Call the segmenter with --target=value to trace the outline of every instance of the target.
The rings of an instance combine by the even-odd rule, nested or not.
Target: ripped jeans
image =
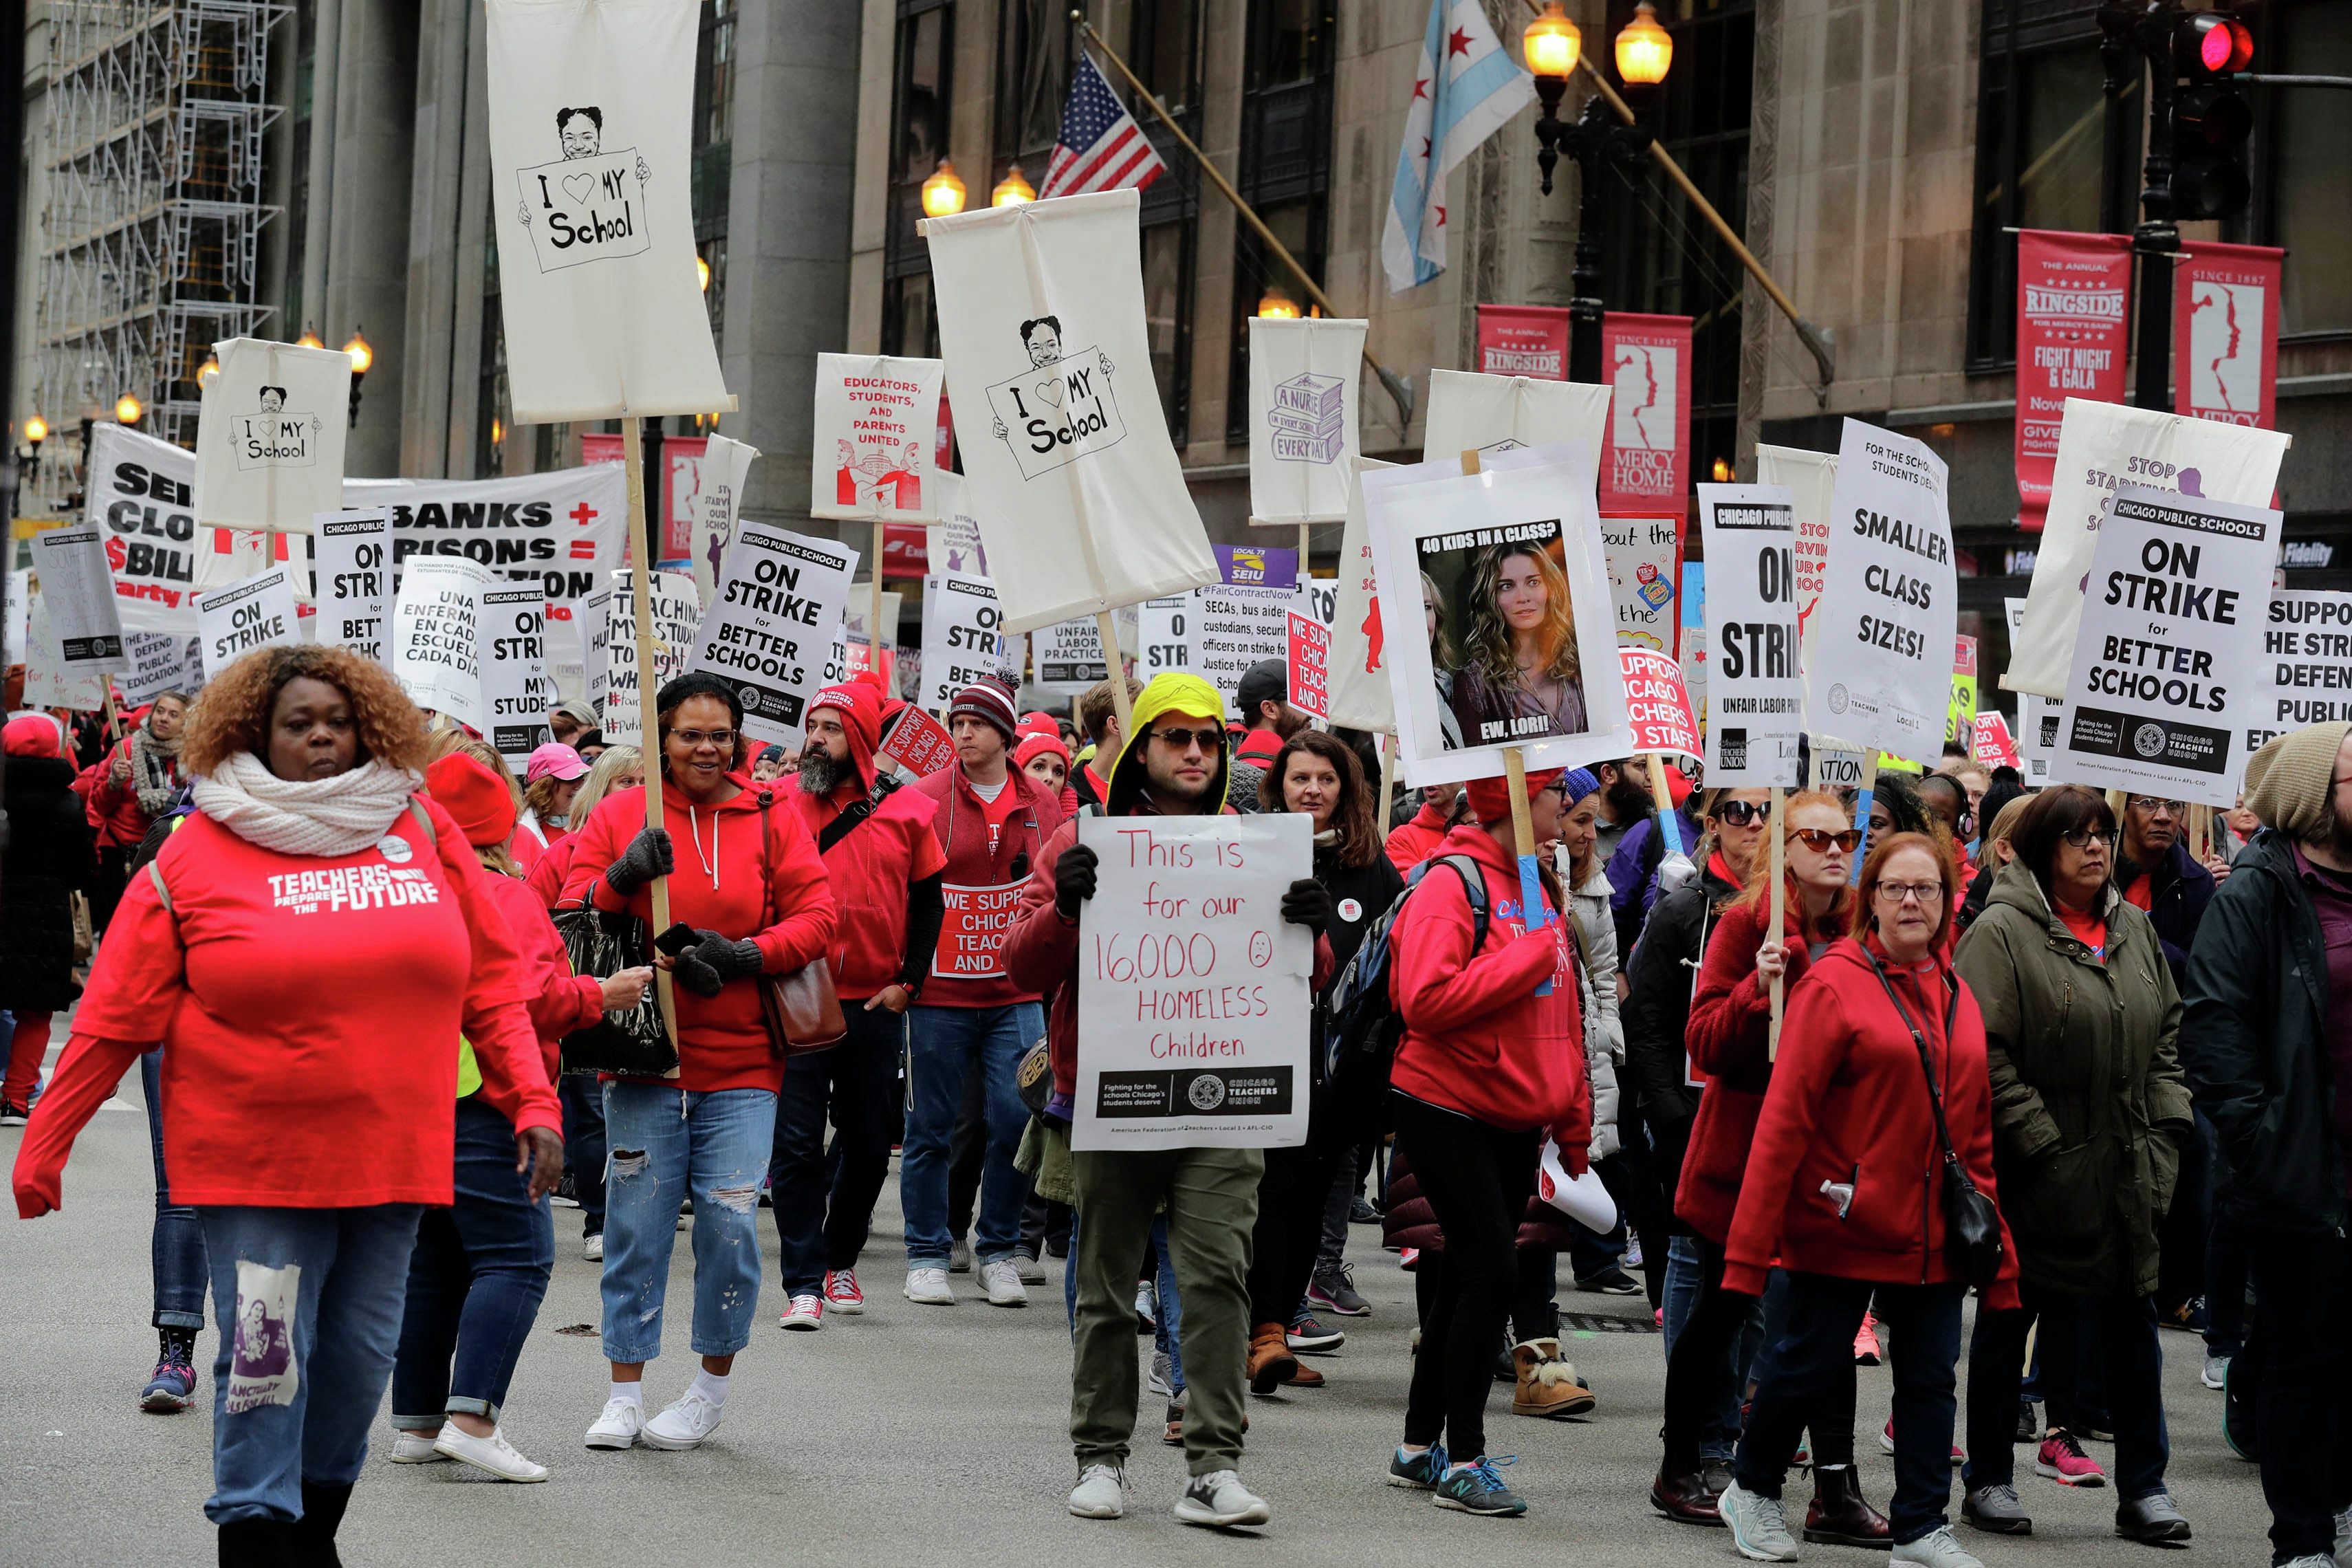
[[[690,1195],[694,1205],[691,1243],[695,1260],[691,1349],[699,1355],[727,1356],[746,1348],[756,1315],[761,1272],[756,1218],[759,1188],[771,1159],[776,1094],[767,1090],[686,1091],[654,1081],[611,1079],[603,1084],[607,1137],[605,1254],[601,1283],[604,1354],[613,1362],[636,1364],[660,1353],[663,1313],[681,1200]]]

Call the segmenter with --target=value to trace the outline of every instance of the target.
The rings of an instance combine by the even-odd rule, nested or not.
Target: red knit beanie
[[[512,837],[517,822],[517,809],[509,785],[478,759],[462,752],[452,752],[431,764],[425,772],[426,792],[446,810],[464,833],[469,844],[483,847],[504,844]]]
[[[1471,806],[1482,824],[1493,824],[1507,820],[1511,810],[1507,776],[1497,776],[1470,780],[1465,784]],[[1562,777],[1563,769],[1531,771],[1526,774],[1527,794],[1529,800],[1545,789],[1556,785]]]

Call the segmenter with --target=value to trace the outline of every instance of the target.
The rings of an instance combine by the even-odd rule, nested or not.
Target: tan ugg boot
[[[1267,1394],[1289,1380],[1299,1368],[1296,1358],[1287,1349],[1284,1324],[1264,1323],[1255,1326],[1246,1361],[1246,1374],[1252,1394]]]
[[[1590,1389],[1580,1383],[1572,1365],[1559,1359],[1558,1339],[1547,1338],[1522,1342],[1514,1347],[1513,1358],[1517,1377],[1512,1407],[1515,1414],[1545,1418],[1560,1418],[1590,1413],[1598,1402]]]

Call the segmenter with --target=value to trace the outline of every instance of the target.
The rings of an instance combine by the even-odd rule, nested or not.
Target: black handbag
[[[1975,1185],[1955,1150],[1946,1120],[1942,1092],[1923,1036],[1894,988],[1876,954],[1871,953],[1871,965],[1915,1043],[1929,1092],[1941,1158],[1941,1205],[1947,1227],[1946,1250],[1951,1265],[1969,1285],[1984,1289],[1998,1279],[2003,1258],[2000,1222],[1995,1203]],[[1957,1012],[1958,989],[1956,984],[1948,995],[1946,1026],[1948,1043]]]
[[[604,1012],[590,1026],[563,1037],[561,1065],[564,1073],[611,1073],[635,1077],[663,1078],[678,1068],[678,1054],[663,1024],[656,986],[648,984],[638,1005],[625,1012]],[[584,893],[580,905],[550,911],[574,974],[604,979],[628,968],[649,966],[654,961],[647,925],[633,914],[599,911]]]

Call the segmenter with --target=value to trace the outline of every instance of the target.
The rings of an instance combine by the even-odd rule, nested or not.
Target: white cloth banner
[[[1674,580],[1677,549],[1677,519],[1671,517],[1643,518],[1601,518],[1600,521],[1616,616],[1616,634],[1620,645],[1639,647],[1674,658],[1676,614]]]
[[[104,675],[75,668],[65,662],[45,594],[35,597],[28,613],[27,635],[28,646],[22,700],[25,708],[62,708],[94,711],[105,706]]]
[[[626,561],[626,472],[620,463],[604,463],[488,480],[354,479],[344,483],[341,504],[347,509],[386,509],[393,521],[394,591],[396,595],[404,565],[414,560],[439,557],[465,557],[513,582],[538,582],[551,605],[551,619],[568,621],[573,608]]]
[[[757,744],[780,743],[795,752],[804,743],[803,724],[808,704],[825,683],[825,668],[840,638],[844,608],[858,558],[856,550],[839,542],[809,538],[754,521],[745,521],[737,529],[717,592],[701,621],[689,668],[716,675],[734,685],[744,708],[744,732]]]
[[[700,8],[696,0],[488,0],[488,67],[492,215],[496,226],[510,395],[516,424],[730,410],[698,275],[691,197],[691,124]]]
[[[1077,838],[1099,857],[1096,893],[1081,906],[1077,1079],[1071,1145],[1077,1150],[1297,1146],[1306,1141],[1310,1068],[1307,1058],[1313,934],[1280,918],[1280,901],[1292,880],[1312,875],[1311,820],[1299,813],[1213,816],[1080,819]]]
[[[2303,590],[2273,590],[2269,606],[2262,663],[2256,684],[2256,708],[2244,731],[2244,750],[2247,757],[2278,734],[2315,723],[2352,721],[2352,593]]]
[[[918,705],[930,712],[939,713],[967,686],[1004,668],[1006,650],[1001,629],[1003,617],[992,584],[987,578],[952,574],[926,576],[922,617],[923,681]]]
[[[166,690],[189,695],[202,684],[201,639],[176,634],[130,633],[124,637],[129,668],[116,682],[124,700],[132,708],[146,705]]]
[[[1350,464],[1349,503],[1341,543],[1331,651],[1331,724],[1379,733],[1394,730],[1394,710],[1383,662],[1386,641],[1360,475],[1396,466],[1378,459],[1358,457]]]
[[[638,685],[640,674],[631,568],[614,573],[604,640],[604,678],[599,693],[602,727],[607,743],[643,745]],[[702,614],[690,574],[656,570],[649,580],[651,685],[656,689],[689,666]]]
[[[321,644],[349,647],[388,667],[389,607],[393,597],[392,521],[385,509],[374,508],[320,514],[311,531],[313,603],[317,611],[315,640]]]
[[[36,535],[32,546],[33,563],[64,666],[78,674],[114,674],[128,670],[121,625],[105,551],[104,530],[95,524],[87,523],[48,530]]]
[[[2245,507],[2264,507],[2273,497],[2279,468],[2292,438],[2282,433],[2113,404],[2070,398],[2064,403],[2049,506],[2027,599],[2024,624],[2016,636],[2000,687],[2055,699],[2071,697],[2066,682],[2092,573],[2096,537],[2119,484],[2143,485]]]
[[[1529,770],[1583,764],[1629,754],[1632,740],[1589,464],[1573,454],[1564,460],[1475,475],[1429,478],[1435,463],[1369,473],[1362,479],[1381,597],[1391,605],[1410,605],[1433,591],[1453,660],[1440,668],[1427,637],[1412,635],[1384,647],[1404,779],[1412,787],[1501,774],[1506,748],[1518,746]]]
[[[693,574],[699,596],[706,605],[714,602],[718,580],[740,513],[751,464],[761,456],[759,449],[723,436],[709,436],[700,464],[700,482],[695,503]]]
[[[1955,574],[1949,522],[1948,467],[1926,444],[1848,418],[1843,427],[1829,557],[1819,609],[1822,626],[1815,649],[1827,684],[1811,693],[1806,728],[1931,767],[1938,763],[1948,710],[1957,622]]]
[[[308,533],[316,514],[341,506],[352,360],[342,351],[308,348],[267,340],[237,338],[213,344],[220,370],[202,390],[193,496],[200,525]]]
[[[2234,505],[2129,483],[2117,486],[2098,532],[2067,686],[2069,699],[2052,779],[2222,806],[2233,805],[2248,753],[2243,742],[2263,711],[2263,644],[2283,517],[2268,508]]]
[[[940,521],[927,534],[927,559],[929,572],[988,577],[988,563],[982,531],[972,512],[969,487],[962,475],[943,470],[933,475],[933,482],[940,497]]]
[[[1221,574],[1171,444],[1153,378],[1140,273],[1138,192],[1125,189],[973,211],[925,223],[950,397],[971,437],[961,443],[970,495],[1011,631],[1024,631],[1217,582]]]
[[[293,568],[278,565],[228,585],[198,595],[194,603],[205,679],[216,679],[229,665],[247,653],[264,647],[298,645],[300,640]]]
[[[940,520],[940,498],[932,462],[943,366],[938,359],[819,353],[815,380],[810,511],[816,518],[928,523]]]
[[[1797,611],[1793,565],[1795,499],[1785,486],[1697,485],[1699,515],[1708,574],[1705,608],[1711,659],[1705,700],[1706,776],[1713,785],[1795,787],[1800,784],[1798,745],[1803,723],[1803,694],[1799,675]]]
[[[531,751],[553,739],[547,716],[557,697],[547,669],[545,601],[534,585],[491,583],[480,592],[482,732],[520,777]]]
[[[1473,449],[1487,454],[1565,444],[1580,448],[1583,465],[1574,483],[1590,502],[1596,494],[1599,461],[1606,437],[1611,389],[1608,385],[1439,370],[1430,372],[1430,396],[1423,447],[1428,460],[1458,462],[1462,451]]]
[[[1342,521],[1347,515],[1353,459],[1359,453],[1361,361],[1368,320],[1302,318],[1287,320],[1251,317],[1247,322],[1249,353],[1250,521],[1263,525]]]
[[[463,559],[434,557],[411,563],[397,594],[393,618],[391,669],[413,701],[425,709],[446,714],[478,731],[486,731],[481,667],[482,595],[496,581],[487,568]]]

